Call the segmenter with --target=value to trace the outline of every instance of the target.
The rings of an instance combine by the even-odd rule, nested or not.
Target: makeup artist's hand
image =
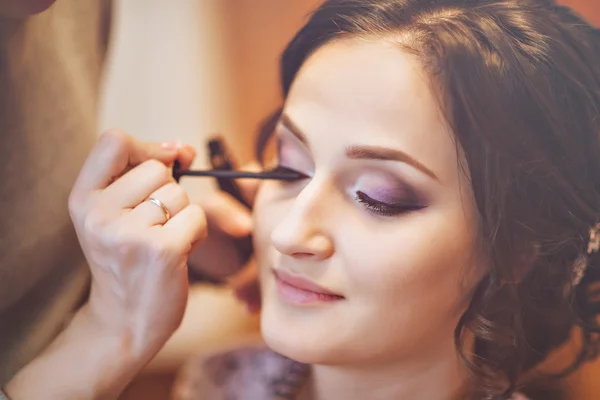
[[[187,298],[187,280],[186,259],[193,245],[205,237],[206,225],[204,213],[198,205],[190,204],[187,194],[173,179],[169,167],[177,158],[187,169],[195,156],[192,148],[170,144],[156,144],[144,143],[115,130],[103,136],[87,160],[73,189],[70,205],[71,214],[81,244],[91,268],[93,277],[89,307],[99,322],[115,329],[127,330],[140,345],[158,350],[178,326],[182,318]],[[158,199],[168,210],[168,216],[159,205],[151,203],[148,198]]]
[[[233,286],[239,300],[247,304],[250,311],[258,311],[260,307],[260,295],[256,270],[253,261],[241,263],[239,259],[233,242],[233,238],[241,238],[251,234],[253,229],[251,211],[228,194],[223,192],[218,192],[200,201],[200,204],[206,213],[208,228],[208,236],[205,241],[195,248],[190,255],[189,262],[189,268],[216,280],[223,280],[236,274],[235,278],[230,282]],[[253,204],[259,181],[251,179],[241,179],[237,181],[247,203]],[[260,165],[256,163],[241,166],[240,170],[251,171],[261,171]]]
[[[260,285],[257,266],[253,258],[246,268],[241,273],[236,275],[233,280],[230,281],[230,285],[233,287],[236,296],[238,300],[246,304],[249,311],[253,313],[259,313],[261,306],[261,298]]]
[[[206,220],[201,207],[190,203],[184,190],[172,180],[168,166],[178,159],[186,169],[196,154],[192,148],[171,143],[163,144],[143,143],[118,131],[111,131],[103,135],[89,156],[76,182],[69,200],[69,208],[76,231],[92,273],[91,293],[88,302],[76,315],[69,326],[45,353],[21,371],[7,386],[7,393],[16,399],[114,399],[145,364],[157,353],[181,322],[187,300],[188,286],[186,262],[192,246],[206,235]],[[159,199],[168,209],[170,219],[159,205],[149,202],[148,198]]]

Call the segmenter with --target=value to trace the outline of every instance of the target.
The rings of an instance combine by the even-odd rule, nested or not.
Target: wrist
[[[72,323],[65,332],[63,341],[80,344],[75,347],[83,347],[77,351],[86,351],[85,359],[86,365],[92,367],[88,372],[90,384],[94,394],[93,399],[109,399],[116,398],[129,382],[147,362],[149,358],[135,343],[133,335],[127,328],[119,329],[101,324],[94,317],[86,304],[77,314]]]
[[[136,350],[132,343],[131,335],[127,332],[114,330],[101,326],[91,316],[88,309],[84,307],[76,315],[69,326],[51,345],[45,352],[24,368],[9,382],[5,389],[8,396],[13,400],[24,400],[44,398],[77,399],[93,400],[100,399],[116,399],[141,368],[147,363],[149,357]]]
[[[130,309],[119,301],[112,301],[112,296],[96,291],[93,286],[89,301],[80,311],[78,317],[81,321],[80,325],[95,332],[102,332],[102,335],[123,346],[126,351],[125,355],[132,363],[146,363],[162,348],[175,331],[178,326],[174,324],[158,323],[151,313],[152,307],[145,305]]]

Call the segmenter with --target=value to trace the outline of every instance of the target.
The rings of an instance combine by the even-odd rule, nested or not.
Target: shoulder
[[[236,349],[207,357],[197,357],[189,361],[181,371],[176,380],[173,393],[173,400],[194,400],[198,399],[231,400],[257,400],[270,399],[276,396],[286,397],[297,390],[304,382],[309,372],[309,366],[301,364],[275,353],[263,346],[254,346]]]

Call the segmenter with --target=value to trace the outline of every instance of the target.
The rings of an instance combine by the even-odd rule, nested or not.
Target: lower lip
[[[289,284],[279,278],[280,277],[275,276],[277,290],[280,296],[285,300],[290,303],[298,305],[309,305],[319,303],[329,303],[341,300],[343,300],[344,297],[315,292],[299,288]]]

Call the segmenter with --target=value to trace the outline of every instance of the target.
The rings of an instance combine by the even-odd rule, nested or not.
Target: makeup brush
[[[172,173],[174,178],[178,183],[181,177],[211,177],[216,178],[219,188],[230,195],[250,210],[251,206],[244,197],[235,179],[251,179],[270,180],[293,181],[300,180],[306,178],[305,174],[290,170],[282,170],[262,172],[239,171],[234,169],[234,165],[226,148],[224,142],[221,138],[216,138],[209,141],[207,145],[209,152],[211,166],[214,168],[210,170],[182,170],[178,162],[175,162]],[[244,264],[249,260],[253,252],[252,240],[251,236],[234,239],[236,249],[241,263]]]
[[[180,170],[176,164],[173,169],[173,177],[178,181],[183,176],[206,177],[213,177],[219,179],[238,179],[242,178],[251,179],[272,180],[293,181],[302,179],[306,176],[298,172],[292,171],[278,171],[256,172],[232,170],[222,170],[218,169],[204,170]]]

